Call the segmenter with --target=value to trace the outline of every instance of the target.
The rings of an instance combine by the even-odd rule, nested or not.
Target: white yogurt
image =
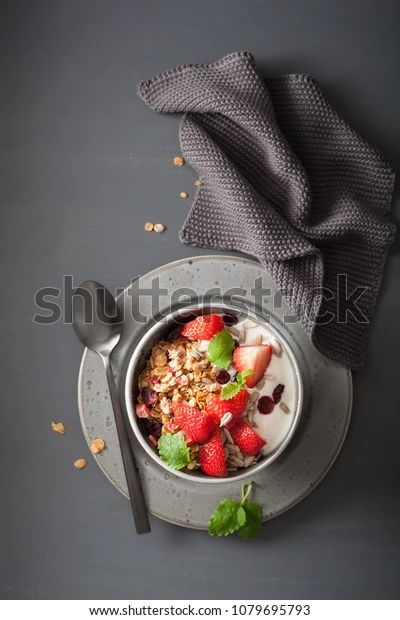
[[[264,415],[259,413],[257,408],[254,416],[255,430],[267,442],[262,454],[267,455],[274,451],[286,437],[292,424],[296,406],[296,377],[284,343],[279,340],[282,351],[280,356],[273,354],[269,365],[265,373],[264,378],[255,388],[249,390],[250,394],[256,392],[258,396],[257,400],[262,396],[272,396],[273,389],[279,384],[284,384],[284,389],[281,400],[288,408],[290,412],[286,413],[276,404],[272,413]],[[247,318],[238,322],[232,329],[232,335],[237,339],[237,332],[241,333],[240,345],[263,344],[273,344],[278,340],[273,332],[269,330],[267,324],[259,324]],[[271,380],[267,378],[270,374]]]

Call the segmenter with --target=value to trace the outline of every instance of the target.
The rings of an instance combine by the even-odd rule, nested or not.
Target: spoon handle
[[[150,527],[147,510],[142,487],[137,467],[133,455],[125,422],[120,405],[119,397],[112,370],[109,357],[104,356],[103,360],[106,372],[111,402],[112,404],[122,457],[133,515],[137,533],[140,534],[150,532]]]

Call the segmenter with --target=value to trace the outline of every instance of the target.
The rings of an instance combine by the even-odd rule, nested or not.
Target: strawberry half
[[[261,451],[266,444],[266,441],[260,437],[248,423],[240,420],[230,431],[230,433],[234,442],[243,453],[255,456]]]
[[[180,428],[184,430],[191,442],[199,443],[203,443],[207,441],[215,430],[215,423],[210,417],[198,409],[183,403],[173,403],[173,410],[175,421],[179,426]]]
[[[216,314],[211,314],[209,315],[202,315],[184,325],[181,331],[181,335],[194,340],[196,339],[201,340],[209,340],[224,328],[224,322],[221,316]]]
[[[227,468],[225,454],[220,433],[216,432],[214,436],[206,443],[200,447],[199,454],[199,461],[201,469],[206,475],[216,477],[227,477]]]
[[[263,345],[245,345],[237,347],[233,353],[233,364],[237,371],[240,372],[249,369],[254,371],[254,374],[250,375],[246,378],[246,383],[248,387],[253,388],[262,378],[271,360],[272,354],[272,346],[268,344]]]
[[[219,425],[224,414],[229,412],[233,415],[233,419],[225,427],[229,429],[237,423],[247,406],[249,398],[249,392],[245,389],[241,389],[234,397],[222,401],[219,394],[215,395],[214,397],[208,405],[205,412]]]

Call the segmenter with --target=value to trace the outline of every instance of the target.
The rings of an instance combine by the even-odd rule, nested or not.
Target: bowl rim
[[[151,316],[151,323],[129,353],[130,357],[124,380],[124,397],[126,409],[131,428],[136,438],[149,457],[157,464],[169,473],[192,482],[211,484],[221,484],[233,481],[242,481],[249,478],[254,473],[258,472],[272,464],[288,446],[298,426],[303,407],[304,391],[303,382],[298,362],[293,350],[284,334],[276,326],[270,319],[269,321],[255,310],[246,307],[246,317],[259,323],[268,325],[267,330],[284,343],[284,348],[289,357],[294,374],[297,394],[296,407],[291,424],[287,433],[282,441],[272,453],[263,457],[255,464],[234,475],[221,478],[207,476],[199,472],[189,472],[173,469],[159,457],[155,448],[148,443],[140,428],[136,414],[132,392],[137,365],[141,358],[143,348],[161,328],[165,329],[178,317],[194,312],[211,311],[205,313],[215,313],[226,314],[232,312],[238,314],[243,313],[243,308],[225,302],[208,302],[204,301],[183,306],[171,311],[161,321]]]

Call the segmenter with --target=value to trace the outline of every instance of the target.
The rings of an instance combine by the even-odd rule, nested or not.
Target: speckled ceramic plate
[[[134,280],[118,299],[121,310],[130,309],[139,287],[149,289],[156,277],[160,288],[170,291],[161,298],[161,313],[169,309],[173,292],[183,288],[204,292],[214,287],[226,290],[239,287],[248,291],[255,284],[271,291],[271,295],[262,301],[258,311],[269,315],[271,323],[282,332],[294,351],[301,371],[304,387],[304,404],[300,423],[290,444],[278,459],[268,467],[252,476],[254,483],[254,499],[262,503],[265,521],[291,508],[310,493],[326,474],[340,452],[350,421],[352,401],[352,384],[350,371],[325,357],[317,351],[300,325],[283,319],[291,315],[290,310],[278,294],[272,303],[275,286],[265,269],[251,260],[228,256],[199,256],[170,263]],[[206,529],[210,515],[217,504],[225,497],[237,497],[240,492],[240,484],[233,479],[217,485],[211,485],[182,478],[167,472],[150,458],[132,435],[136,457],[143,481],[148,508],[152,514],[179,526]],[[80,369],[78,388],[79,411],[84,435],[89,445],[95,437],[104,437],[108,448],[95,459],[104,473],[120,492],[127,496],[127,489],[102,362],[93,352],[85,350]],[[128,311],[121,340],[113,355],[113,367],[123,405],[126,369],[135,346],[148,326],[133,319]],[[154,321],[151,297],[141,297],[139,312],[150,321]]]

